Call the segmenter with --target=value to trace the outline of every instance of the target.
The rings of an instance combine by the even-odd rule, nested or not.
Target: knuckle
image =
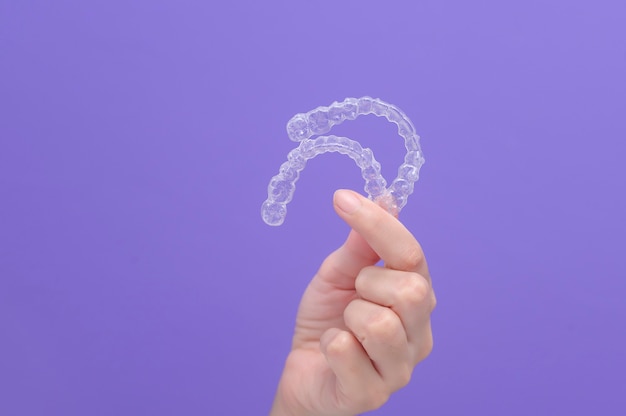
[[[427,336],[423,339],[422,343],[421,343],[418,351],[417,360],[419,362],[423,360],[427,357],[429,356],[433,349],[434,343],[432,333],[429,332]]]
[[[412,367],[411,367],[407,365],[398,373],[398,388],[401,388],[409,384],[411,380],[412,374]]]
[[[367,323],[364,329],[365,335],[366,337],[376,339],[392,339],[398,331],[399,319],[395,313],[390,308],[380,308],[370,319]]]
[[[342,332],[337,335],[328,345],[326,349],[326,354],[333,356],[341,356],[345,353],[351,349],[352,341],[348,333]]]
[[[431,296],[431,292],[430,284],[422,276],[413,273],[407,276],[399,282],[398,297],[400,302],[415,306],[420,305],[427,301]]]
[[[435,291],[431,291],[431,312],[436,308],[437,304],[437,298],[434,292]]]

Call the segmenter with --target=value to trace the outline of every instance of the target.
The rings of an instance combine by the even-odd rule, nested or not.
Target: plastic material
[[[292,200],[295,190],[295,184],[307,161],[322,153],[337,152],[350,156],[361,170],[365,183],[365,190],[370,198],[395,215],[405,206],[409,195],[413,192],[414,184],[418,179],[420,169],[425,161],[419,144],[419,138],[411,121],[400,109],[379,99],[368,97],[356,98],[347,98],[342,102],[335,102],[328,107],[319,107],[307,113],[296,114],[287,124],[287,132],[290,139],[301,144],[289,153],[287,161],[281,165],[278,174],[271,179],[268,188],[268,199],[263,203],[261,212],[263,220],[269,225],[277,226],[283,223],[287,212],[286,205]],[[363,148],[358,142],[345,137],[323,135],[331,130],[336,125],[346,120],[353,120],[362,115],[372,114],[382,117],[397,125],[399,134],[404,140],[407,151],[404,162],[398,169],[398,175],[387,189],[387,181],[381,176],[381,166],[375,159],[372,151],[368,148]]]

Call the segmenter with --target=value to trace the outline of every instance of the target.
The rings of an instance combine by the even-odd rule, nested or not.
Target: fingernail
[[[338,190],[335,194],[335,202],[338,208],[344,212],[348,214],[352,214],[360,208],[362,204],[358,197],[351,191],[347,190]]]

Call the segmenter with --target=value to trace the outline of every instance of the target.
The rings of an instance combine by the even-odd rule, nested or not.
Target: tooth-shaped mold
[[[359,153],[355,152],[354,148],[362,148],[354,145],[354,141],[348,138],[331,135],[332,136],[321,136],[315,139],[306,139],[301,142],[298,148],[291,151],[287,162],[281,165],[279,174],[273,177],[268,186],[268,197],[262,206],[262,216],[265,222],[270,225],[281,225],[286,215],[286,204],[291,201],[295,190],[295,184],[307,161],[321,154],[328,152],[337,152],[345,154],[355,161],[361,169],[363,177],[366,181],[365,189],[373,200],[380,197],[385,190],[386,182],[380,173],[381,166],[374,158],[370,149],[364,148]]]
[[[305,115],[296,115],[288,122],[287,126],[287,130],[289,138],[293,141],[300,141],[311,136],[311,134],[308,126],[307,119]]]
[[[357,105],[358,113],[361,114],[365,114],[363,115],[369,114],[373,112],[372,109],[373,99],[370,97],[363,97],[358,100]]]
[[[347,98],[341,102],[334,102],[328,107],[319,107],[306,113],[297,114],[287,122],[287,132],[290,139],[301,143],[298,147],[289,152],[286,162],[282,164],[277,175],[272,178],[268,187],[268,197],[262,206],[262,218],[268,225],[281,225],[284,221],[287,212],[286,205],[293,197],[296,182],[307,161],[320,154],[328,152],[337,152],[350,156],[360,168],[365,182],[365,190],[371,198],[396,216],[406,203],[408,196],[413,192],[414,184],[419,178],[419,171],[424,162],[417,133],[409,118],[398,108],[377,98],[364,97],[360,98]],[[346,137],[334,136],[320,136],[346,120],[355,120],[358,116],[372,114],[382,117],[397,125],[398,133],[404,140],[407,152],[403,163],[398,169],[398,175],[387,189],[387,181],[381,176],[381,165],[375,160],[372,150],[363,147],[357,142]]]
[[[308,126],[310,131],[312,135],[318,135],[323,134],[329,131],[332,128],[327,111],[323,111],[327,109],[324,109],[321,108],[316,111],[312,112],[308,115]]]
[[[346,114],[341,107],[337,106],[331,106],[328,111],[328,117],[332,124],[338,124],[340,123],[346,118]]]

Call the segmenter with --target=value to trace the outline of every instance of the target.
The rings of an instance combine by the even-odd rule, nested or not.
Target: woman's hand
[[[436,302],[426,262],[420,245],[408,230],[395,218],[373,202],[352,191],[340,190],[335,193],[334,204],[337,213],[352,229],[345,243],[325,260],[305,292],[298,311],[292,349],[287,359],[279,385],[271,415],[353,415],[378,408],[385,403],[391,394],[408,383],[415,366],[429,354],[433,345],[430,316]],[[385,262],[385,267],[374,266],[381,259]]]

